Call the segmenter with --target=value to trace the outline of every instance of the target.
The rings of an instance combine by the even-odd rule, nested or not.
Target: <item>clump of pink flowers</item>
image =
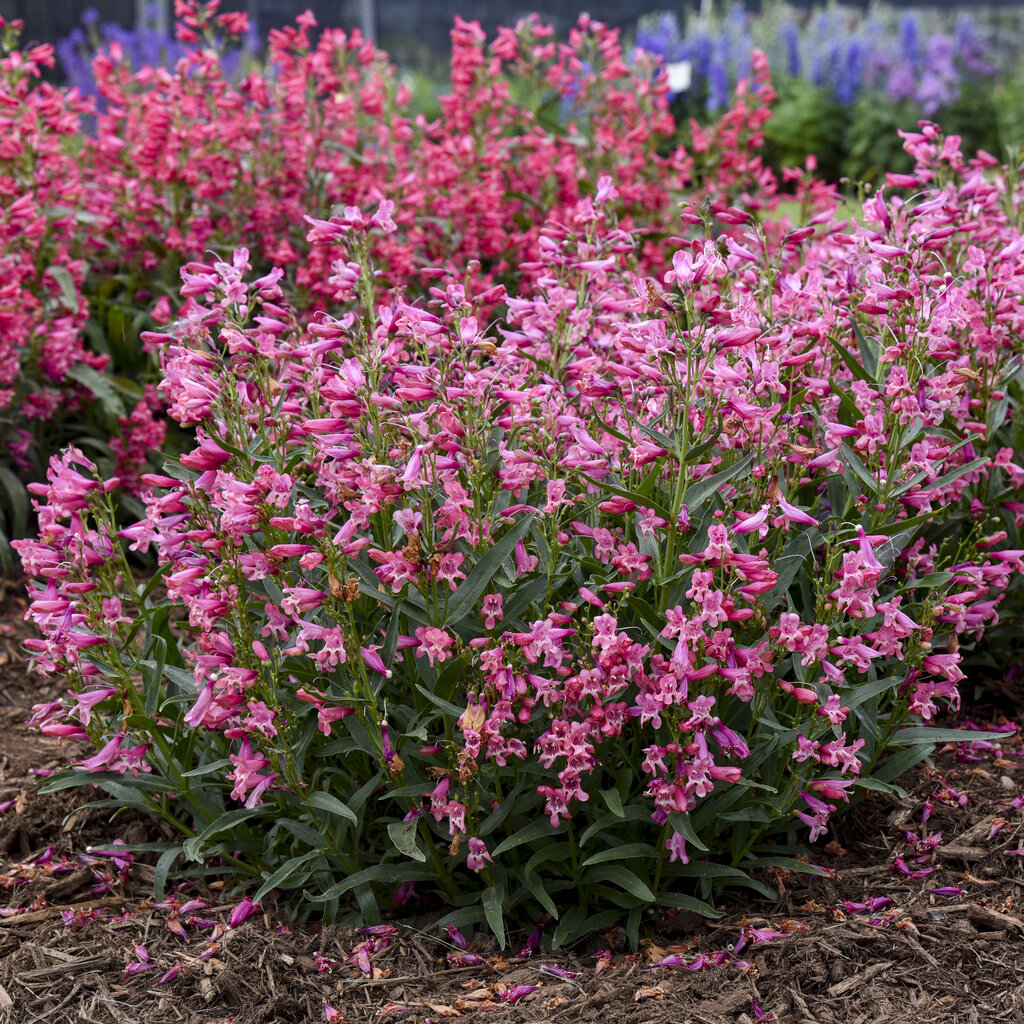
[[[456,90],[444,128],[419,127],[401,188],[368,189],[397,129],[380,125],[384,147],[353,165],[334,211],[293,209],[305,237],[265,267],[245,245],[185,263],[178,320],[143,338],[161,362],[159,389],[172,420],[195,431],[194,446],[157,473],[139,474],[146,514],[130,525],[116,521],[111,480],[79,449],[53,457],[47,483],[33,486],[41,531],[17,546],[31,585],[37,668],[69,679],[68,698],[36,708],[35,725],[63,739],[89,739],[98,752],[77,762],[82,781],[112,785],[180,830],[188,859],[226,860],[271,887],[304,894],[333,912],[350,897],[371,926],[385,904],[433,889],[502,936],[504,914],[549,914],[563,937],[598,925],[614,904],[636,928],[646,905],[700,907],[714,877],[765,888],[747,873],[827,834],[831,816],[863,787],[882,788],[933,744],[923,726],[960,699],[963,651],[994,626],[1021,573],[1023,552],[1014,545],[1024,473],[1007,441],[1017,412],[1024,257],[1019,184],[985,155],[969,161],[931,124],[905,139],[917,162],[914,200],[880,191],[853,224],[836,221],[828,190],[801,182],[807,225],[761,224],[755,214],[775,193],[745,144],[761,125],[767,70],[718,128],[719,175],[705,202],[684,205],[670,241],[658,241],[669,181],[615,157],[622,124],[643,122],[643,102],[664,113],[662,80],[632,99],[600,85],[621,80],[614,33],[586,22],[563,48],[530,21],[486,50],[472,25],[455,28]],[[590,170],[550,191],[528,155],[563,152],[544,130],[523,129],[496,72],[505,62],[567,90],[573,55],[594,44],[608,62],[607,79],[586,79]],[[463,206],[441,187],[438,226],[423,211],[437,184],[422,161],[456,130],[483,132],[471,169],[462,166]],[[304,25],[275,39],[283,84],[316,73]],[[515,182],[544,213],[506,245],[499,200]],[[319,45],[365,52],[365,118],[378,99],[373,53],[325,32]],[[229,89],[200,55],[173,88]],[[112,116],[151,116],[125,81]],[[152,585],[137,584],[129,559],[136,551],[157,561]],[[689,158],[677,153],[663,166],[690,182]]]

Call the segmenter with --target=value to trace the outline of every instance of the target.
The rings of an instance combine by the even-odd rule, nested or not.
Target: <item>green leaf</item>
[[[535,518],[534,514],[528,513],[522,516],[498,541],[491,546],[462,582],[450,601],[446,616],[447,623],[453,625],[467,615],[472,613],[477,601],[492,582],[495,574],[505,559],[511,556],[519,540],[523,538],[531,526]]]
[[[855,788],[885,793],[891,793],[896,795],[901,799],[905,798],[907,794],[905,790],[901,787],[892,783],[884,782],[876,778],[864,778],[862,779],[857,779],[854,784]]]
[[[331,794],[321,790],[313,793],[305,798],[305,803],[312,807],[349,821],[354,825],[359,822],[354,811],[342,801]]]
[[[443,711],[451,718],[453,722],[462,716],[464,709],[460,709],[450,702],[438,696],[419,683],[415,684],[417,691],[427,698],[430,702]]]
[[[717,910],[702,900],[686,895],[674,893],[662,893],[655,902],[657,906],[662,906],[688,910],[692,911],[706,918],[716,919],[724,916],[724,911]]]
[[[152,674],[145,681],[144,687],[145,693],[145,713],[150,716],[155,715],[158,709],[163,677],[163,673],[167,652],[167,641],[161,636],[152,636],[150,642],[150,646],[155,658],[151,661],[143,661],[144,666],[152,668]]]
[[[183,852],[180,847],[173,847],[163,851],[157,862],[154,871],[153,883],[154,901],[159,903],[163,901],[164,897],[167,877],[174,862]]]
[[[558,842],[544,845],[531,856],[524,868],[524,874],[532,874],[538,869],[540,865],[550,861],[560,861],[563,869],[568,870],[572,855],[572,845],[568,842]]]
[[[523,884],[534,897],[555,920],[559,919],[559,913],[555,904],[540,878],[532,873],[525,873],[523,877]]]
[[[976,469],[991,463],[991,459],[987,457],[979,457],[946,473],[927,485],[929,489],[940,489],[960,478],[972,472]]]
[[[671,519],[671,513],[662,505],[652,498],[610,483],[605,479],[594,477],[584,473],[580,473],[586,480],[602,490],[634,501],[639,505],[644,505],[653,509],[661,516],[667,519]]]
[[[675,874],[682,877],[695,877],[712,880],[725,880],[730,883],[750,888],[772,900],[778,899],[778,893],[763,883],[749,877],[747,873],[738,868],[727,865],[704,861],[691,861],[690,863],[676,868]]]
[[[939,510],[905,519],[898,522],[872,527],[870,532],[875,535],[893,536],[907,531],[909,535],[920,526],[930,523]],[[851,527],[840,530],[836,534],[837,540],[846,539],[856,535],[855,528]]]
[[[304,896],[312,902],[324,903],[348,892],[357,886],[367,883],[400,883],[404,881],[420,881],[432,879],[434,875],[433,870],[419,868],[407,864],[377,864],[350,875],[319,894],[304,890]]]
[[[843,441],[840,446],[840,454],[843,460],[863,484],[871,495],[878,495],[878,480],[871,475],[860,458],[847,442]]]
[[[587,917],[584,908],[575,907],[563,917],[555,931],[552,942],[552,949],[556,950],[565,944],[573,942],[606,929],[621,919],[622,915],[621,910],[611,909]],[[573,915],[571,920],[569,914]]]
[[[677,834],[682,835],[686,842],[702,852],[708,852],[709,848],[700,838],[693,826],[688,813],[672,812],[669,816],[669,824]]]
[[[830,335],[829,339],[834,349],[852,375],[857,379],[869,382],[870,378],[865,368],[846,347],[843,343]],[[843,393],[847,389],[838,389],[833,382],[833,394]],[[860,329],[854,324],[855,336]]]
[[[541,575],[522,586],[517,586],[513,592],[505,597],[504,607],[505,623],[496,626],[499,631],[509,628],[508,623],[526,611],[533,602],[542,599],[546,594],[548,583],[547,575]]]
[[[555,836],[563,833],[567,826],[563,820],[556,828],[552,828],[550,822],[547,818],[540,818],[533,821],[503,841],[492,852],[493,856],[497,856],[526,843],[530,843],[540,840],[548,841]]]
[[[893,688],[898,684],[897,677],[889,676],[882,679],[866,683],[853,683],[848,692],[841,693],[842,705],[852,710]]]
[[[477,830],[477,835],[481,838],[486,837],[501,825],[516,807],[518,797],[525,787],[526,783],[522,781],[515,786],[499,803],[497,808],[490,813],[482,822]]]
[[[414,819],[407,822],[399,821],[390,823],[387,827],[388,834],[396,848],[407,857],[418,862],[425,862],[427,856],[417,843],[419,819]]]
[[[623,820],[630,821],[645,821],[649,819],[649,810],[636,805],[624,806],[622,817],[614,812],[603,815],[589,825],[580,836],[579,845],[582,847],[586,845],[592,837],[598,834],[603,829],[611,825],[619,825]]]
[[[998,740],[1007,738],[1007,733],[978,731],[966,729],[940,728],[928,726],[914,726],[899,730],[888,742],[895,746],[920,745],[929,745],[952,742],[959,743],[975,740]]]
[[[100,403],[105,411],[110,415],[118,417],[125,417],[126,413],[122,399],[108,379],[107,379],[91,366],[86,363],[77,363],[67,370],[66,376],[86,388]]]
[[[820,866],[809,864],[791,857],[779,856],[760,856],[744,862],[744,866],[749,868],[780,867],[793,872],[809,874],[821,877],[829,877],[829,872]]]
[[[276,824],[284,828],[302,842],[313,849],[321,852],[324,848],[324,839],[322,835],[305,822],[290,818],[276,818]]]
[[[362,811],[368,800],[378,787],[383,777],[383,773],[379,771],[371,778],[348,800],[348,804],[357,815]]]
[[[486,920],[497,940],[500,949],[504,950],[506,946],[506,937],[502,907],[504,899],[504,885],[499,884],[487,887],[482,894],[482,903]]]
[[[280,888],[283,883],[291,878],[300,867],[315,857],[319,856],[322,851],[312,850],[300,855],[290,858],[268,877],[264,871],[265,881],[253,898],[253,903],[259,903],[263,897],[276,888]]]
[[[182,848],[183,854],[187,860],[199,862],[203,861],[202,849],[205,844],[222,833],[233,829],[244,822],[255,818],[268,816],[268,811],[261,808],[242,808],[229,810],[204,827],[201,832],[185,841]]]
[[[897,753],[886,758],[883,764],[873,770],[872,777],[877,780],[890,783],[921,762],[927,759],[934,747],[928,745],[912,745],[901,750]]]
[[[162,672],[163,677],[169,679],[177,685],[183,688],[185,693],[191,695],[193,700],[197,692],[195,677],[193,673],[175,666],[165,665]]]
[[[181,777],[186,779],[199,778],[222,770],[230,766],[232,762],[227,758],[223,758],[190,770],[190,771],[183,773]]]
[[[398,602],[394,608],[388,625],[382,650],[379,653],[384,664],[390,668],[393,661],[397,648],[398,637],[401,631],[401,618],[407,607],[403,602]]]
[[[858,346],[861,357],[861,361],[868,379],[873,381],[877,380],[877,369],[878,363],[877,352],[871,347],[872,343],[878,345],[875,341],[866,337],[856,321],[852,319],[851,324]]]
[[[12,471],[5,466],[0,466],[0,481],[7,496],[7,502],[11,512],[10,524],[14,536],[24,536],[27,531],[30,510],[28,494],[24,483],[18,479]]]
[[[616,789],[612,788],[607,790],[602,790],[600,795],[604,800],[613,814],[620,818],[625,818],[625,814],[620,795]]]
[[[944,585],[953,579],[955,574],[950,572],[936,572],[911,580],[907,581],[907,587],[916,589],[918,588],[933,589]]]
[[[359,924],[374,925],[381,923],[382,918],[377,900],[372,888],[368,885],[361,885],[355,888],[356,899],[359,906]]]
[[[62,301],[67,309],[72,312],[77,313],[80,305],[78,292],[70,273],[66,267],[58,265],[51,265],[46,272],[57,282],[61,295]]]
[[[582,931],[581,927],[586,918],[586,910],[580,906],[573,906],[562,915],[552,937],[552,949],[557,951],[564,943],[574,940]],[[616,912],[614,920],[620,915]]]
[[[646,858],[657,858],[658,852],[654,847],[646,843],[630,843],[614,847],[607,848],[592,855],[582,863],[582,867],[587,867],[591,865],[613,861]]]
[[[616,885],[637,898],[649,903],[655,901],[655,895],[640,878],[623,866],[614,864],[607,864],[588,870],[584,876],[584,884],[591,884],[604,881]]]
[[[746,469],[754,461],[755,453],[749,453],[731,466],[709,477],[702,478],[687,489],[684,498],[684,502],[691,517],[721,486]]]

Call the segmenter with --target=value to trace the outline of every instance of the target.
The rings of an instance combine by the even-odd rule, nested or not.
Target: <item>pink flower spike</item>
[[[770,506],[766,504],[762,507],[760,511],[754,514],[746,516],[733,526],[732,532],[736,534],[744,534],[755,531],[759,531],[763,527],[765,527],[770,513]]]
[[[119,732],[106,743],[97,754],[91,758],[77,763],[75,767],[92,772],[102,771],[108,768],[116,758],[125,735],[123,732]]]
[[[782,514],[779,518],[784,520],[788,523],[798,523],[804,525],[817,525],[817,521],[814,517],[804,510],[792,505],[779,495],[777,501]]]
[[[392,672],[387,667],[377,652],[380,648],[377,644],[369,647],[360,647],[360,653],[366,665],[374,671],[388,678],[392,678]]]

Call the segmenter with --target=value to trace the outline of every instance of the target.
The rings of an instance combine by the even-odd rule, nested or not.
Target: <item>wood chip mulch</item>
[[[817,856],[830,877],[786,873],[770,879],[782,892],[775,904],[759,898],[726,906],[728,916],[711,924],[687,913],[654,922],[638,953],[631,953],[620,930],[595,937],[570,950],[515,958],[524,936],[503,953],[481,936],[469,945],[483,963],[453,968],[449,957],[460,952],[431,924],[442,912],[393,922],[397,931],[386,948],[373,954],[369,976],[354,962],[353,951],[367,937],[353,929],[291,926],[269,906],[234,928],[225,928],[236,901],[197,887],[173,894],[180,904],[199,899],[208,905],[179,917],[188,939],[174,932],[173,905],[155,906],[145,854],[119,866],[110,849],[115,836],[132,843],[160,837],[153,822],[122,816],[112,825],[101,810],[67,816],[90,798],[79,790],[40,796],[33,769],[59,767],[63,752],[22,725],[32,704],[55,696],[27,675],[18,644],[24,629],[10,601],[0,613],[0,806],[12,801],[0,817],[0,1024],[266,1024],[382,1021],[415,1024],[453,1019],[539,1024],[550,1021],[638,1024],[987,1024],[1024,1022],[1024,750],[1013,737],[996,750],[949,748],[902,779],[907,799],[873,795],[839,821],[834,839]],[[653,969],[648,965],[677,953],[685,961],[717,952],[729,962],[697,971],[683,966]],[[778,934],[730,953],[743,927]]]

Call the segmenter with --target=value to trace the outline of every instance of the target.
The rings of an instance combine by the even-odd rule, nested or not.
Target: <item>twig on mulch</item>
[[[123,906],[129,901],[123,897],[105,897],[87,901],[59,906],[52,906],[44,909],[10,917],[0,919],[0,927],[10,927],[26,924],[32,924],[60,916],[69,911],[77,913],[86,910],[106,907]]]

